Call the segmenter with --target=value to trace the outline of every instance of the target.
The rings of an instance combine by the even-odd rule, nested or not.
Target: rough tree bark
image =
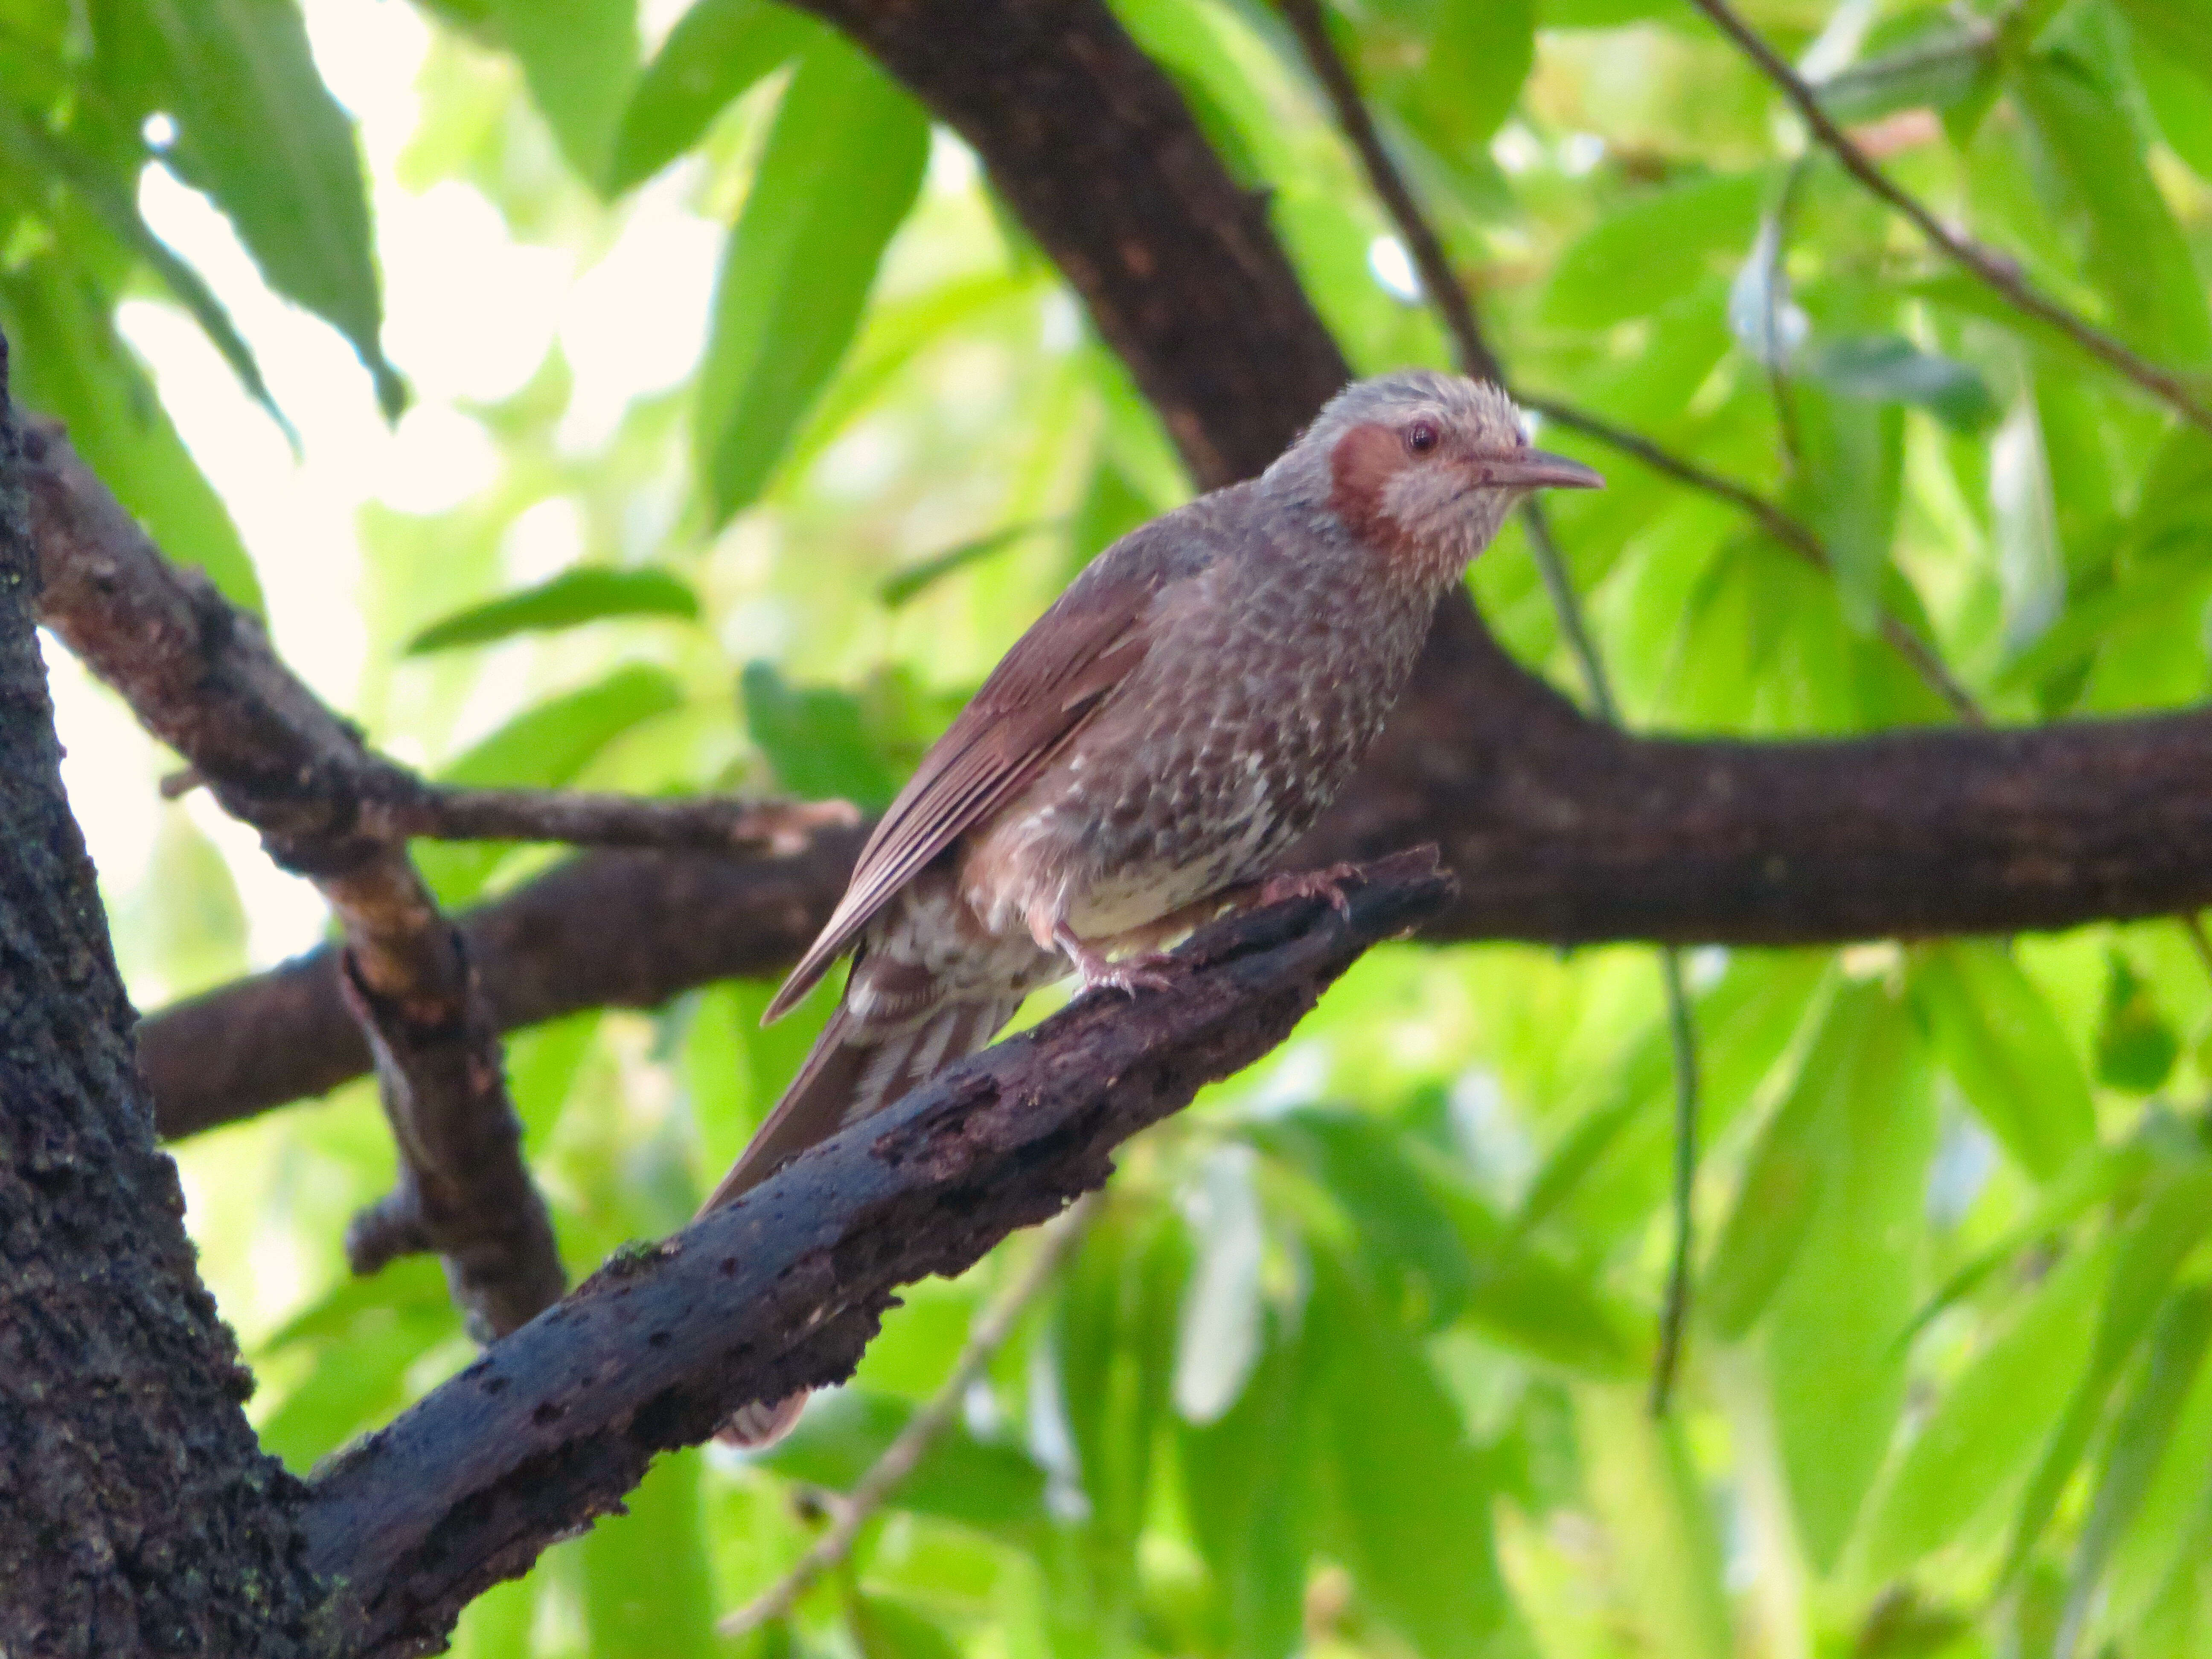
[[[31,616],[35,575],[21,487],[21,446],[6,395],[7,343],[0,338],[0,1652],[11,1656],[305,1655],[315,1597],[295,1520],[305,1493],[259,1447],[241,1409],[252,1382],[195,1272],[174,1164],[155,1148],[152,1110],[133,1064],[131,1009],[118,975],[90,863],[60,785],[52,711]]]

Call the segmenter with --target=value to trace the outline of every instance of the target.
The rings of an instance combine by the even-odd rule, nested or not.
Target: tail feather
[[[702,1206],[702,1212],[729,1203],[772,1174],[785,1162],[847,1126],[896,1103],[945,1066],[985,1047],[1019,1006],[1018,998],[945,1002],[890,1029],[872,1029],[842,1004],[823,1030],[779,1103]],[[803,1393],[740,1408],[717,1433],[726,1444],[758,1450],[781,1439],[796,1423],[807,1395]]]

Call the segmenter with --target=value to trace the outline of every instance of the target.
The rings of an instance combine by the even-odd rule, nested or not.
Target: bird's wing
[[[1143,659],[1149,638],[1148,619],[1165,572],[1140,575],[1095,566],[1019,639],[939,741],[888,810],[860,854],[848,890],[822,932],[770,1003],[763,1022],[775,1020],[802,998],[895,893],[963,834],[1014,797],[1052,759]]]

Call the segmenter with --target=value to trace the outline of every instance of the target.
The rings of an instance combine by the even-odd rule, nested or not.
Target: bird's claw
[[[1117,989],[1133,997],[1141,990],[1164,990],[1173,987],[1174,976],[1159,965],[1169,960],[1164,955],[1151,954],[1115,961],[1101,961],[1094,969],[1087,967],[1082,970],[1085,990],[1103,987]]]
[[[1322,869],[1281,873],[1267,878],[1261,886],[1258,902],[1267,906],[1296,898],[1325,897],[1339,915],[1349,920],[1352,906],[1343,884],[1360,873],[1357,866],[1348,863],[1338,863]]]

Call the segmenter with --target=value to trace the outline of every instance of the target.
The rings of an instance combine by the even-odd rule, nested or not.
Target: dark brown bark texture
[[[965,1269],[1008,1232],[1043,1219],[1110,1174],[1112,1148],[1273,1048],[1367,945],[1411,929],[1449,897],[1431,849],[1373,865],[1347,883],[1347,915],[1321,898],[1300,899],[1212,925],[1176,954],[1167,989],[1091,993],[1042,1024],[951,1069],[902,1102],[806,1153],[735,1204],[713,1212],[668,1242],[616,1260],[582,1287],[320,1474],[305,1522],[313,1567],[331,1582],[359,1588],[342,1613],[362,1659],[394,1659],[440,1646],[462,1606],[586,1520],[611,1512],[657,1452],[702,1440],[735,1407],[848,1376],[901,1284]]]
[[[123,1659],[139,1655],[287,1655],[304,1653],[313,1595],[295,1524],[302,1490],[261,1451],[240,1408],[252,1382],[195,1273],[174,1165],[155,1146],[152,1109],[133,1068],[131,1010],[117,974],[89,860],[61,790],[51,706],[32,621],[35,575],[21,483],[21,449],[6,398],[6,343],[0,339],[0,1651],[12,1659]]]

